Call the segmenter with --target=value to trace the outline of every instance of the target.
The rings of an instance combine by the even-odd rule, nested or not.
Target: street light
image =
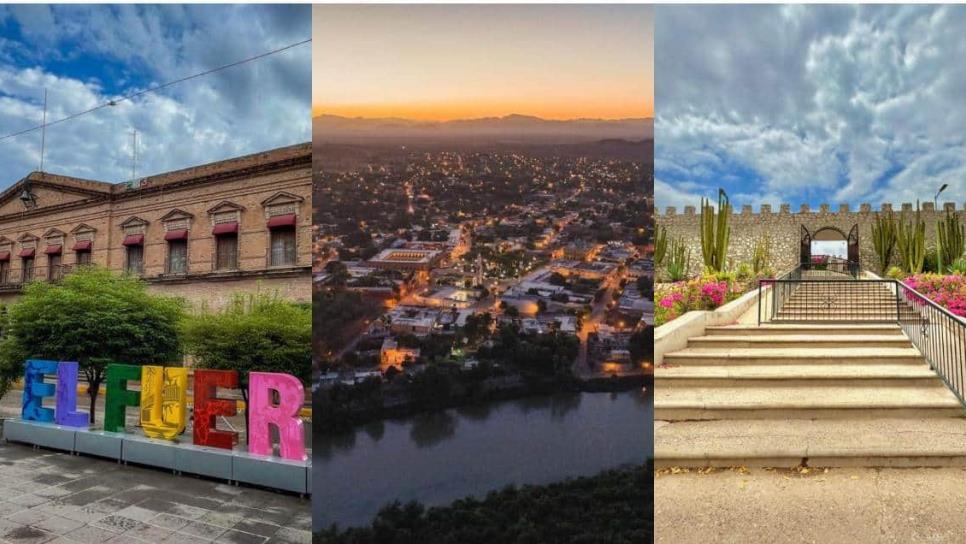
[[[938,198],[943,191],[948,187],[948,184],[943,184],[939,189],[934,197],[934,207],[937,212],[938,210]]]

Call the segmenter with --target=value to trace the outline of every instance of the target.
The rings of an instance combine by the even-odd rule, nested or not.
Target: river
[[[341,527],[367,525],[383,505],[394,500],[417,500],[426,505],[442,505],[467,496],[483,497],[487,492],[512,484],[545,484],[576,476],[592,475],[606,469],[644,463],[646,453],[652,450],[653,405],[649,395],[637,391],[618,393],[573,393],[500,402],[378,422],[362,426],[349,433],[315,438],[313,461],[313,518],[317,529],[336,523]]]

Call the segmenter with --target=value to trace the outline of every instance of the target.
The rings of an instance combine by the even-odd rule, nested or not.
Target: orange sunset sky
[[[551,119],[597,118],[609,119],[653,116],[653,20],[651,7],[635,5],[418,5],[316,5],[313,9],[313,115],[330,114],[351,117],[395,117],[423,120],[446,120],[522,114]]]

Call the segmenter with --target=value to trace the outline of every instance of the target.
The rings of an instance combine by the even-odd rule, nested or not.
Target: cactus
[[[895,249],[897,236],[895,220],[892,212],[890,209],[886,215],[876,213],[875,222],[872,226],[872,234],[874,249],[879,261],[880,269],[880,274],[885,274],[889,267]]]
[[[944,219],[937,222],[937,272],[942,273],[963,255],[964,251],[964,238],[966,238],[966,228],[960,226],[958,216],[954,213],[947,212]]]
[[[660,226],[655,242],[654,253],[654,261],[655,265],[659,265],[663,263],[667,250],[667,235],[665,226]]]
[[[917,205],[915,219],[907,224],[904,212],[897,226],[897,244],[904,271],[909,274],[917,274],[922,272],[926,252],[925,243],[925,224],[920,218],[919,204],[917,200]]]
[[[701,235],[702,253],[705,266],[716,272],[725,271],[725,258],[730,236],[729,222],[731,213],[731,208],[729,200],[723,189],[719,189],[719,202],[716,219],[715,212],[708,199],[702,199],[701,220]]]
[[[680,239],[673,239],[670,248],[668,255],[667,271],[671,281],[679,281],[685,279],[690,266],[690,248],[687,248],[685,243]]]
[[[768,263],[770,259],[770,239],[766,233],[757,242],[754,249],[752,259],[752,267],[755,277],[757,277],[768,267]]]

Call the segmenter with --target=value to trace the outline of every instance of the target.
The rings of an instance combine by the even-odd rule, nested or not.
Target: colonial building
[[[194,303],[220,307],[234,292],[273,291],[290,300],[311,301],[311,144],[301,144],[140,179],[136,183],[114,184],[36,171],[0,194],[0,302],[9,302],[18,296],[25,282],[32,280],[55,281],[77,266],[92,263],[120,273],[127,272],[142,276],[156,292],[183,296]]]

